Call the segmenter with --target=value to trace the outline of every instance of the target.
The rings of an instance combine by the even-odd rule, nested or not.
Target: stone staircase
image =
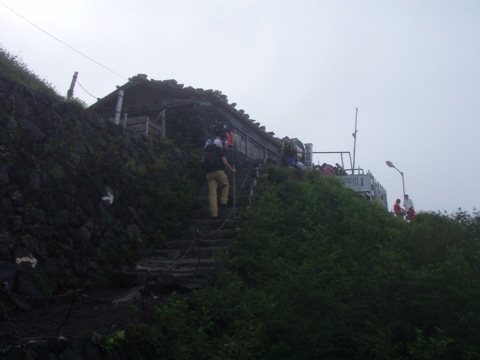
[[[208,202],[208,190],[206,182],[199,189],[195,208],[193,209],[190,217],[186,222],[179,238],[167,241],[165,248],[155,250],[152,256],[143,259],[137,263],[136,271],[146,273],[160,281],[163,286],[169,286],[190,289],[200,288],[212,283],[214,279],[214,270],[221,266],[217,256],[222,254],[236,237],[237,230],[242,224],[242,214],[249,206],[253,205],[256,199],[256,189],[263,164],[258,162],[253,162],[246,160],[236,162],[237,171],[234,178],[232,173],[228,172],[230,187],[229,202],[226,209],[219,209],[220,220],[212,221],[210,217]]]

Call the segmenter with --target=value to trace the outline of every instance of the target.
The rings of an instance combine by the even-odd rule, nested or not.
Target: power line
[[[128,81],[128,79],[111,69],[81,52],[63,41],[52,35],[35,24],[20,14],[15,11],[3,2],[0,2],[2,5],[8,9],[17,16],[21,18],[36,28],[55,40],[59,42],[63,45],[67,47],[96,64],[100,66],[123,79]]]
[[[94,98],[98,100],[98,97],[96,97],[86,90],[77,79],[76,83],[89,95]]]

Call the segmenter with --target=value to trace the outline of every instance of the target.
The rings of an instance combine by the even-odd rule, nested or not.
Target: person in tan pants
[[[218,211],[218,204],[217,193],[219,187],[221,191],[220,206],[226,206],[228,201],[229,191],[229,184],[225,169],[227,168],[235,174],[236,169],[230,165],[222,148],[220,147],[216,147],[209,152],[212,152],[211,156],[217,160],[213,162],[216,163],[206,176],[209,190],[209,208],[211,217],[214,221],[219,218]]]

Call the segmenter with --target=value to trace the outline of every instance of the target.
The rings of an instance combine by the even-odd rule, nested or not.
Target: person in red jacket
[[[235,136],[233,131],[230,127],[226,127],[225,130],[224,136],[224,140],[225,152],[227,159],[232,166],[234,163],[233,159],[234,145]]]
[[[406,212],[400,205],[401,201],[400,199],[397,199],[393,207],[393,210],[397,217],[402,218],[403,220],[404,216],[405,218]]]
[[[328,176],[335,175],[335,170],[330,164],[324,163],[322,165],[322,170],[323,176]]]

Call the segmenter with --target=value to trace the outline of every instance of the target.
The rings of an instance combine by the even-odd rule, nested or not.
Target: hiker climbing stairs
[[[165,284],[187,289],[200,288],[212,283],[215,269],[219,268],[218,256],[227,250],[229,245],[236,237],[237,229],[242,225],[242,213],[255,202],[257,187],[262,164],[245,161],[238,165],[236,174],[228,173],[230,188],[229,201],[226,208],[219,209],[219,220],[211,221],[208,203],[208,189],[205,183],[199,188],[196,207],[192,212],[191,217],[185,222],[184,229],[178,238],[167,241],[163,248],[155,249],[152,255],[137,262],[136,270],[146,272],[154,276],[161,277]]]

